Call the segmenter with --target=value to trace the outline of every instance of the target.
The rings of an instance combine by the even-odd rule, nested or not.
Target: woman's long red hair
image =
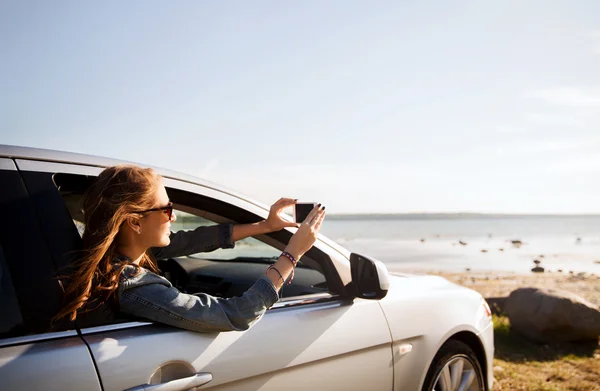
[[[112,298],[114,293],[118,287],[120,274],[129,262],[114,262],[116,255],[116,238],[122,226],[128,218],[141,218],[141,211],[153,208],[160,177],[151,169],[128,165],[121,165],[105,168],[83,196],[83,208],[85,228],[83,235],[83,256],[76,262],[74,272],[66,278],[65,294],[61,310],[55,315],[54,320],[68,317],[71,321],[75,320],[79,311],[93,298],[103,302]],[[148,254],[144,254],[138,266],[158,272],[155,263]]]

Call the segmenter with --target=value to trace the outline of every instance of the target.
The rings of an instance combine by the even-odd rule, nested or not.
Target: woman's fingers
[[[310,212],[298,230],[292,237],[288,245],[289,250],[300,257],[313,246],[317,238],[318,233],[325,215],[325,207],[321,208],[320,204],[314,207]]]
[[[315,206],[309,213],[303,223],[310,224],[318,212],[320,207],[320,204],[316,205]]]
[[[320,216],[322,216],[324,213],[324,207],[319,207],[316,213],[311,220],[310,224],[311,223],[314,226],[318,220]]]
[[[318,232],[320,229],[325,217],[325,209],[322,209],[321,214],[317,217],[315,225],[315,230]]]
[[[282,198],[276,202],[277,205],[285,207],[288,206],[295,204],[297,201],[297,200],[289,198]]]
[[[271,206],[276,209],[274,210],[280,211],[285,208],[295,204],[297,200],[289,198],[281,198]]]

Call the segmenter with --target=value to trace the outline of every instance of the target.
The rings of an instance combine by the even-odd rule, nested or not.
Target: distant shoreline
[[[425,220],[448,219],[485,219],[494,218],[503,219],[526,218],[600,218],[600,214],[497,214],[475,213],[410,213],[380,214],[376,213],[372,214],[363,213],[365,214],[328,214],[327,219],[330,220]]]

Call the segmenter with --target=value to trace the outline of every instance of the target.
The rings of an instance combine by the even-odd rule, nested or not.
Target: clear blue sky
[[[0,143],[56,149],[121,158],[198,175],[269,203],[283,196],[323,202],[331,212],[412,212],[599,213],[600,205],[600,1],[460,1],[177,1],[0,1]]]

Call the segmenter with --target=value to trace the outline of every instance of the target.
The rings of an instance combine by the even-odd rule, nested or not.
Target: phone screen
[[[294,214],[296,224],[297,223],[302,223],[313,209],[315,207],[316,203],[298,203],[296,204],[295,205]]]

